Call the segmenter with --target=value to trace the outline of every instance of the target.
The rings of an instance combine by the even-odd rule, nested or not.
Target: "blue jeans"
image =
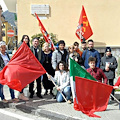
[[[68,86],[67,87],[66,86],[62,92],[64,96],[65,94],[66,99],[69,100],[70,100],[71,88],[72,87]],[[61,93],[58,91],[56,98],[58,102],[62,102],[64,99]]]
[[[1,100],[5,99],[3,92],[3,86],[4,85],[0,84],[0,94]],[[10,94],[12,99],[14,99],[15,98],[14,91],[13,89],[9,88]]]

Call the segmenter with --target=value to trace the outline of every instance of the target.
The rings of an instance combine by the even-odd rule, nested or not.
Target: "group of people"
[[[57,49],[53,51],[49,48],[49,44],[45,42],[42,47],[42,49],[39,45],[39,39],[37,38],[32,39],[32,46],[30,46],[30,40],[28,35],[23,35],[22,39],[19,45],[19,48],[23,41],[26,43],[33,53],[38,60],[43,66],[47,72],[48,73],[43,75],[43,76],[36,79],[37,87],[37,91],[36,93],[37,97],[42,98],[41,92],[41,81],[42,81],[45,91],[44,95],[46,95],[50,94],[54,96],[58,102],[62,102],[64,100],[63,95],[65,96],[67,100],[71,103],[71,92],[70,77],[69,72],[70,66],[70,62],[69,58],[73,59],[75,61],[81,66],[89,72],[98,82],[102,82],[106,84],[112,85],[115,89],[118,88],[119,84],[117,83],[116,87],[115,85],[114,87],[115,70],[118,65],[116,58],[111,54],[111,49],[110,47],[106,47],[105,51],[105,55],[101,58],[100,57],[100,53],[96,50],[94,48],[94,42],[91,38],[88,42],[83,41],[81,44],[81,48],[79,50],[79,43],[74,41],[73,45],[69,46],[68,49],[65,49],[65,41],[61,39],[58,43],[58,47]],[[2,70],[4,66],[8,63],[10,59],[8,54],[6,52],[6,46],[5,42],[1,41],[0,44],[0,70]],[[29,84],[29,89],[30,95],[28,99],[23,93],[24,89],[21,91],[18,97],[20,99],[15,98],[14,91],[15,90],[10,89],[11,98],[15,101],[19,101],[19,99],[25,100],[29,100],[29,98],[33,98],[35,93],[34,88],[34,82],[33,82]],[[0,96],[3,102],[7,102],[7,101],[4,96],[3,91],[3,85],[0,84]],[[57,87],[57,92],[55,96],[53,95],[53,91],[54,85],[52,81],[54,81]],[[114,89],[112,92],[113,96],[114,94]],[[47,91],[50,89],[50,92]]]

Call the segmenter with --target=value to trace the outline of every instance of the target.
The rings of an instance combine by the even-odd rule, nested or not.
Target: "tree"
[[[42,48],[43,43],[45,43],[45,40],[41,32],[40,34],[38,34],[31,36],[32,39],[38,37],[39,39],[40,45]],[[55,34],[51,33],[48,34],[50,35],[52,42],[53,40],[54,45],[56,45],[58,41]]]

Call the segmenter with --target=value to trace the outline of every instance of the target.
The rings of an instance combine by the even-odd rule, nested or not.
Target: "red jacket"
[[[102,69],[96,67],[96,68],[93,69],[89,68],[88,67],[87,72],[91,74],[97,81],[98,79],[98,82],[102,82],[102,77],[104,79],[104,83],[107,84],[107,78],[103,71],[102,70]]]
[[[117,81],[114,86],[119,86],[120,84],[120,76]]]

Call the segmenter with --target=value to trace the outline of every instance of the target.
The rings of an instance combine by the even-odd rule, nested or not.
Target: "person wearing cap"
[[[104,71],[105,74],[108,79],[108,81],[109,85],[113,86],[114,79],[115,77],[115,69],[117,68],[118,64],[116,59],[113,55],[112,57],[111,50],[111,48],[110,47],[106,47],[105,51],[105,55],[101,58],[100,68]],[[114,94],[114,89],[112,92],[113,96]],[[114,100],[114,98],[111,99]]]
[[[6,43],[4,41],[0,41],[0,71],[7,65],[10,60],[10,58],[7,52],[6,51]],[[7,102],[8,102],[5,98],[4,94],[3,93],[3,86],[4,85],[0,84],[0,96],[2,101],[6,103]],[[12,100],[18,102],[19,101],[16,97],[15,99],[14,90],[10,88],[9,89]]]
[[[60,40],[58,43],[58,47],[52,54],[52,66],[55,71],[57,65],[60,61],[64,61],[67,65],[68,63],[68,53],[66,49],[65,48],[65,44],[64,40]]]

